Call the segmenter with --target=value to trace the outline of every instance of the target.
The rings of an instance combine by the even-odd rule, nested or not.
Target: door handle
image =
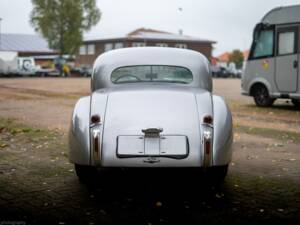
[[[293,66],[295,69],[298,68],[298,61],[296,59],[293,63]]]

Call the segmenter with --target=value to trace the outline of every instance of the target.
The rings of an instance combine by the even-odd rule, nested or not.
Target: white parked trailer
[[[14,74],[18,73],[18,54],[17,52],[9,51],[0,51],[0,74],[3,75],[7,75]]]
[[[35,75],[36,73],[36,67],[35,62],[33,57],[18,57],[18,53],[13,51],[0,51],[0,75],[4,76],[17,75],[24,76],[31,75]]]

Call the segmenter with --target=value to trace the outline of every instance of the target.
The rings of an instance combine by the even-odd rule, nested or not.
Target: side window
[[[142,42],[133,42],[132,45],[132,47],[145,47],[146,45],[146,43]]]
[[[178,48],[187,49],[187,44],[177,44],[176,43],[175,48]]]
[[[79,55],[86,55],[86,45],[81,45],[79,49]]]
[[[91,44],[87,45],[87,54],[90,55],[94,55],[95,53],[95,45],[94,44]]]
[[[119,49],[124,47],[124,44],[122,42],[118,42],[116,43],[115,44],[115,49]]]
[[[156,43],[156,46],[159,47],[168,47],[168,44],[166,43]]]
[[[270,57],[274,55],[274,31],[272,30],[261,30],[263,31],[259,31],[256,35],[255,44],[253,55],[252,58],[257,58]]]
[[[104,51],[106,52],[112,50],[113,48],[113,44],[111,43],[106,43],[104,47]]]
[[[279,32],[278,35],[278,55],[296,54],[296,32],[294,31],[286,31],[284,32]]]

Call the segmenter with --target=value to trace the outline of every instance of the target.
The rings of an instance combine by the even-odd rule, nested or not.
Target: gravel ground
[[[80,183],[67,159],[67,131],[73,106],[78,98],[89,93],[89,79],[80,78],[68,79],[45,78],[29,79],[0,79],[0,224],[6,221],[27,224],[179,224],[299,224],[300,220],[300,153],[300,111],[285,101],[277,101],[274,107],[263,109],[255,107],[251,98],[240,95],[240,81],[236,79],[214,79],[215,93],[224,96],[232,110],[234,121],[234,152],[228,175],[223,186],[208,185],[201,174],[179,174],[166,171],[132,171],[124,173],[117,171],[100,175],[93,183],[86,185]]]

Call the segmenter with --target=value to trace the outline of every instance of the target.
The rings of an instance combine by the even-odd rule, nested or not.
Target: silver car
[[[73,113],[69,137],[70,149],[69,160],[75,164],[75,170],[80,179],[84,179],[90,176],[96,168],[127,168],[131,167],[140,168],[144,167],[151,168],[198,168],[207,171],[213,171],[214,176],[224,180],[232,153],[231,146],[233,137],[232,132],[232,117],[227,105],[221,97],[212,95],[212,81],[209,62],[203,55],[195,51],[171,48],[147,47],[113,50],[98,57],[95,63],[91,80],[91,95],[80,99],[77,103]]]

